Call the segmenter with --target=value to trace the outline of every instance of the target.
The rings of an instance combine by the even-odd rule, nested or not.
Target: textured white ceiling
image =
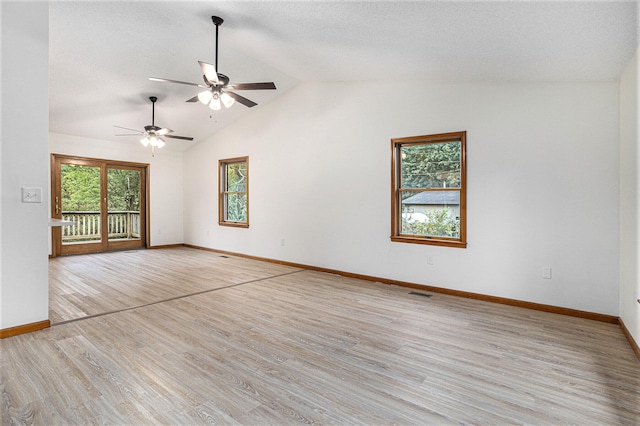
[[[237,104],[228,110],[213,112],[201,104],[183,102],[199,91],[194,87],[149,81],[149,75],[200,83],[202,78],[197,61],[214,62],[214,28],[210,17],[215,14],[225,19],[219,38],[219,71],[231,77],[232,82],[275,81],[278,91],[245,91],[241,94],[263,105],[302,81],[393,81],[412,80],[459,82],[476,81],[597,81],[617,79],[638,46],[638,2],[534,1],[487,2],[429,1],[410,2],[364,1],[356,2],[264,1],[198,2],[176,1],[154,2],[51,2],[50,7],[50,130],[54,132],[117,141],[114,125],[141,129],[152,121],[149,96],[157,96],[156,124],[174,129],[175,134],[196,137],[195,142],[169,141],[167,149],[185,149],[253,110]]]

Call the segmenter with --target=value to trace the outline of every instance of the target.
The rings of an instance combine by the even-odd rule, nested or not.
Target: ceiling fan
[[[152,149],[152,153],[154,153],[155,148],[161,148],[166,144],[162,137],[169,138],[193,141],[193,137],[178,136],[168,134],[174,132],[171,129],[155,126],[155,103],[158,97],[152,96],[149,98],[152,103],[152,124],[150,125],[144,126],[145,132],[120,126],[114,126],[114,127],[135,132],[134,134],[118,134],[115,136],[138,136],[142,135],[144,137],[139,141],[146,147],[151,145]]]
[[[224,22],[223,19],[217,16],[211,16],[212,20],[215,26],[216,31],[215,46],[215,65],[199,61],[200,66],[203,73],[203,78],[205,85],[168,79],[153,77],[148,79],[154,81],[168,82],[194,86],[206,89],[185,102],[194,102],[199,101],[214,110],[220,110],[222,104],[227,108],[231,107],[236,101],[248,107],[252,107],[258,104],[230,90],[275,90],[277,86],[272,82],[244,83],[229,84],[230,79],[225,75],[218,72],[218,28]]]

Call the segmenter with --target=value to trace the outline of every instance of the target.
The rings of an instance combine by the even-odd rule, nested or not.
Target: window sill
[[[218,222],[219,226],[224,226],[242,228],[249,228],[249,224],[248,223],[234,222]]]
[[[428,245],[441,246],[460,248],[467,248],[467,242],[465,241],[445,239],[432,238],[417,236],[413,237],[409,236],[390,236],[392,242],[397,242]]]

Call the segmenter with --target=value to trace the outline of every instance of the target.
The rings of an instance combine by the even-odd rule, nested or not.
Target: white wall
[[[0,329],[48,320],[48,276],[47,253],[48,216],[47,203],[21,203],[21,186],[42,188],[43,198],[47,200],[49,192],[47,185],[48,158],[47,151],[48,119],[48,4],[44,2],[1,2],[1,55],[2,59],[1,76],[1,119],[0,176],[1,194],[0,217]]]
[[[150,148],[145,148],[135,140],[116,142],[53,133],[49,133],[49,152],[53,154],[60,154],[103,159],[150,164],[150,246],[173,244],[179,244],[183,242],[183,169],[183,153],[163,149],[157,150],[153,158]]]
[[[640,96],[639,75],[639,52],[635,56],[625,69],[620,80],[620,253],[620,317],[636,342],[640,345],[640,305],[636,301],[640,296],[640,271],[638,266],[640,259],[640,174],[638,168],[640,157],[638,123],[640,119],[640,112],[638,108],[638,100]]]
[[[608,314],[618,315],[618,184],[618,90],[617,83],[499,84],[428,84],[395,82],[385,86],[378,83],[308,83],[296,87],[276,101],[252,111],[252,115],[185,153],[185,243],[356,273]],[[468,249],[462,249],[390,242],[390,138],[467,130],[468,168]],[[217,226],[217,163],[218,159],[249,155],[250,229]],[[554,268],[552,280],[541,279],[544,265]],[[433,265],[426,264],[427,255],[433,259]]]

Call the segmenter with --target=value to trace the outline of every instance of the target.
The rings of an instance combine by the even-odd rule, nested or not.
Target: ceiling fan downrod
[[[217,16],[212,16],[211,18],[216,28],[215,37],[215,66],[216,72],[218,69],[218,31],[219,27],[224,21],[223,19]]]
[[[149,99],[151,100],[152,104],[152,126],[156,127],[155,126],[155,122],[154,120],[155,114],[155,102],[157,101],[157,97],[153,96],[152,95]]]

